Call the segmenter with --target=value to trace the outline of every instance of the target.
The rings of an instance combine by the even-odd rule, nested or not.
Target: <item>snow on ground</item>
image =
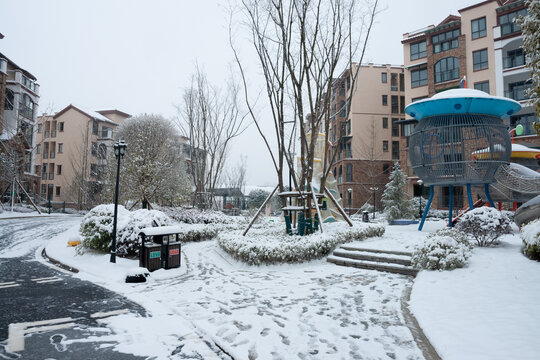
[[[184,244],[182,268],[173,270],[160,270],[151,274],[146,284],[123,284],[123,276],[138,265],[137,261],[118,259],[118,264],[110,264],[108,255],[89,254],[76,255],[74,249],[65,247],[66,242],[78,233],[75,227],[67,233],[54,239],[47,247],[47,254],[82,270],[78,276],[94,281],[122,294],[146,307],[152,315],[150,319],[125,315],[109,318],[109,324],[122,344],[117,350],[141,355],[150,352],[162,359],[180,347],[200,354],[209,350],[197,338],[210,339],[234,357],[240,359],[331,359],[338,358],[355,359],[419,359],[423,358],[404,322],[400,307],[400,297],[413,280],[404,276],[336,266],[320,260],[302,264],[252,267],[235,261],[221,250],[213,241]],[[535,310],[540,299],[540,263],[528,260],[520,252],[519,235],[504,236],[502,246],[491,248],[476,248],[467,268],[442,272],[422,271],[414,281],[410,306],[427,336],[444,360],[487,359],[537,359],[536,344],[540,334],[540,314]],[[423,232],[418,232],[417,225],[401,226],[388,226],[384,236],[354,243],[361,247],[410,251],[431,232],[445,226],[445,221],[426,221]],[[149,346],[155,341],[156,347]]]

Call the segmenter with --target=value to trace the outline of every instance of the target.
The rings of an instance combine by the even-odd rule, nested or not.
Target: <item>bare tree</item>
[[[189,137],[189,142],[191,162],[191,175],[195,190],[194,204],[200,208],[207,208],[211,206],[214,190],[220,183],[222,174],[232,140],[243,132],[246,128],[244,121],[246,115],[242,114],[238,101],[238,86],[230,79],[224,92],[208,83],[207,75],[198,67],[196,72],[193,76],[190,87],[184,90],[183,103],[179,108],[178,124],[184,136]]]
[[[70,199],[77,204],[77,208],[80,210],[88,204],[89,200],[94,197],[91,195],[92,187],[89,178],[90,173],[89,168],[89,158],[91,155],[89,147],[89,128],[90,124],[88,121],[86,125],[80,129],[82,142],[77,143],[74,148],[69,154],[69,161],[73,174],[73,178],[69,187]],[[43,153],[47,150],[43,149]]]

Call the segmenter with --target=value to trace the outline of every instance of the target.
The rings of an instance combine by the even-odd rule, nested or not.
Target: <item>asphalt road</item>
[[[75,278],[65,272],[43,265],[35,259],[35,250],[54,236],[66,230],[77,223],[81,218],[55,218],[0,219],[0,359],[86,359],[140,359],[132,355],[119,353],[113,350],[115,343],[110,341],[100,341],[99,337],[104,334],[110,334],[111,330],[99,323],[97,319],[126,312],[137,313],[145,317],[145,312],[143,308],[121,296],[89,282]]]

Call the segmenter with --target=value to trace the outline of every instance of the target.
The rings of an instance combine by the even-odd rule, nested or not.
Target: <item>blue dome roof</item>
[[[431,116],[453,114],[483,114],[492,115],[503,119],[517,112],[521,109],[521,105],[516,101],[504,97],[492,96],[482,91],[471,89],[460,88],[441,92],[428,99],[419,100],[405,107],[405,113],[418,120]]]

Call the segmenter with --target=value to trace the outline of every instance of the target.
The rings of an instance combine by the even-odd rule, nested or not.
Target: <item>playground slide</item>
[[[516,192],[534,195],[540,194],[540,173],[537,172],[517,163],[508,163],[510,164],[501,165],[495,175],[496,183]]]
[[[517,225],[521,227],[522,225],[527,223],[533,220],[540,218],[540,194],[532,199],[520,206],[515,213],[514,221]]]

